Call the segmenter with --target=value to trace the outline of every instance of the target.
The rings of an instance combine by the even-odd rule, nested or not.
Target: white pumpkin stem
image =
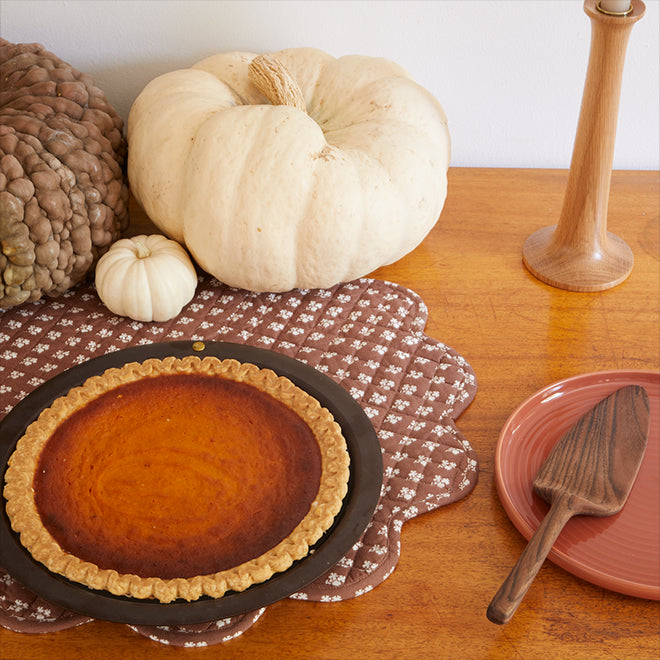
[[[136,245],[137,255],[138,259],[145,259],[151,255],[151,250],[145,245],[139,241],[134,241],[135,247]]]
[[[267,53],[253,58],[248,67],[248,74],[251,81],[269,100],[274,105],[283,105],[292,106],[306,112],[305,101],[301,90],[295,79],[278,59]]]

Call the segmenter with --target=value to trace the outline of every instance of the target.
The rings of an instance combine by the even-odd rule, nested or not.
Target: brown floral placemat
[[[403,286],[372,279],[361,279],[325,290],[296,290],[282,294],[257,294],[230,288],[205,275],[200,278],[195,297],[174,320],[162,323],[142,323],[114,315],[102,305],[92,285],[80,285],[57,299],[43,300],[0,313],[0,419],[39,385],[68,368],[97,356],[132,346],[175,340],[231,341],[273,350],[311,365],[343,386],[360,404],[376,430],[383,453],[384,471],[381,497],[374,515],[361,539],[331,570],[290,598],[334,602],[358,596],[376,587],[392,573],[400,555],[400,533],[404,521],[465,497],[476,484],[478,469],[475,453],[454,422],[476,395],[476,380],[470,365],[456,351],[424,334],[428,312],[420,296]],[[19,586],[0,566],[0,625],[19,632],[46,632],[82,624],[90,619],[54,606]],[[231,639],[245,631],[264,613],[263,609],[240,616],[198,625],[172,626],[130,626],[135,631],[159,642],[182,646],[207,645]]]

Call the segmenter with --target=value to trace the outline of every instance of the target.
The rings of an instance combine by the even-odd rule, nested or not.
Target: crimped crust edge
[[[149,359],[141,363],[133,362],[92,377],[53,402],[24,432],[8,462],[4,490],[7,514],[24,547],[51,571],[94,589],[139,599],[155,599],[166,604],[180,598],[190,602],[204,596],[220,598],[228,591],[243,591],[253,584],[264,582],[278,572],[285,571],[297,560],[307,556],[310,547],[329,529],[340,510],[348,488],[349,456],[341,429],[330,412],[313,397],[285,377],[277,375],[274,371],[232,359],[221,360],[214,357],[188,356],[184,358]],[[223,377],[254,386],[285,404],[303,419],[314,433],[321,451],[322,471],[318,493],[308,512],[289,536],[261,556],[232,568],[214,574],[183,578],[163,579],[156,577],[145,578],[98,567],[64,551],[44,526],[36,507],[32,482],[41,451],[57,426],[70,415],[103,393],[125,383],[166,374],[197,374]]]

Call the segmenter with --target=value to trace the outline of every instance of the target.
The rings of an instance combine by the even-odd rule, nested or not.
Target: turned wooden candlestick
[[[599,0],[585,0],[584,10],[591,20],[591,42],[587,72],[567,186],[558,224],[542,228],[527,238],[523,251],[523,263],[535,277],[555,287],[575,291],[600,291],[617,285],[630,274],[633,264],[632,251],[622,239],[607,231],[607,212],[622,78],[627,45],[632,26],[645,14],[645,4],[639,0],[632,0],[632,8],[624,15],[606,14],[598,8]]]

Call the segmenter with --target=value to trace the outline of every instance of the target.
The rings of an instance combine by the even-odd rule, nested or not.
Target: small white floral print
[[[332,572],[328,574],[328,575],[325,581],[327,585],[331,585],[336,587],[344,584],[345,580],[345,576]]]
[[[399,492],[399,496],[407,500],[411,500],[415,495],[415,491],[411,488],[407,487],[403,487]]]
[[[451,482],[449,478],[440,476],[441,475],[437,475],[433,478],[432,482],[434,486],[442,488],[445,488],[451,484]]]

